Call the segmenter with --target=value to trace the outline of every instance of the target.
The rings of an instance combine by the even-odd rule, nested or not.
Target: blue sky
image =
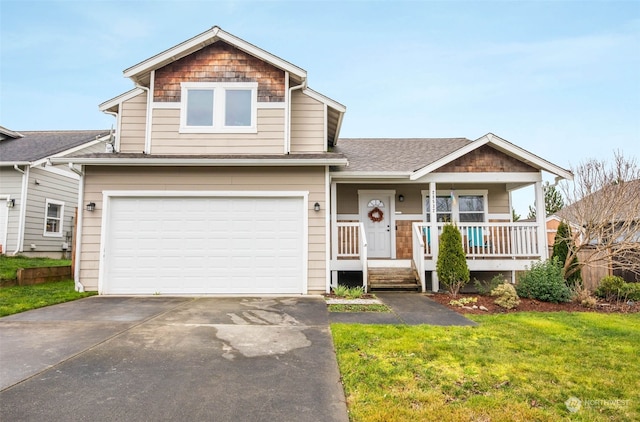
[[[114,118],[99,112],[97,105],[134,87],[121,71],[216,25],[308,71],[310,87],[347,106],[341,137],[466,137],[473,140],[490,131],[567,169],[587,159],[611,157],[615,149],[636,158],[640,149],[640,1],[346,1],[251,2],[247,1],[0,1],[0,125],[15,130],[82,129],[110,128]],[[527,204],[516,199],[517,211],[526,217]]]

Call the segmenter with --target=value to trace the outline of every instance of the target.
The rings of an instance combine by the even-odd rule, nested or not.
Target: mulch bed
[[[547,312],[557,312],[561,311],[570,312],[587,312],[610,313],[635,313],[640,312],[640,302],[636,302],[629,306],[625,302],[617,303],[598,300],[595,308],[588,308],[577,303],[573,302],[556,304],[532,299],[520,298],[521,301],[517,308],[510,310],[505,309],[499,306],[494,303],[495,297],[485,296],[477,294],[458,294],[458,298],[453,298],[449,293],[439,293],[437,294],[429,294],[428,296],[437,302],[461,314],[485,314],[508,313],[528,311]],[[488,311],[477,309],[470,309],[449,305],[450,300],[460,299],[464,297],[476,297],[478,301],[464,306],[471,307],[474,305],[487,307]]]

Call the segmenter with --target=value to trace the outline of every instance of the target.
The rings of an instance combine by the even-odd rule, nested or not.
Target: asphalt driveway
[[[179,420],[202,421],[348,421],[347,411],[328,324],[328,313],[323,299],[314,297],[254,298],[110,297],[98,296],[0,318],[0,419],[15,421],[87,420],[100,421],[168,421]]]

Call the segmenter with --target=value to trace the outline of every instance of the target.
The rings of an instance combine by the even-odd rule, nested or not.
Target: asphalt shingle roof
[[[23,137],[14,139],[7,139],[0,141],[0,162],[31,162],[54,155],[96,139],[97,138],[108,134],[110,130],[84,130],[82,131],[20,131]]]
[[[471,141],[465,138],[340,138],[334,152],[343,153],[348,159],[350,164],[346,167],[331,169],[335,171],[362,172],[413,172],[422,168],[469,144]]]

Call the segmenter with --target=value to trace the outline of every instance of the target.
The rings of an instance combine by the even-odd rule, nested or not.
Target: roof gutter
[[[80,277],[81,247],[82,243],[81,241],[83,233],[83,219],[84,209],[83,205],[84,201],[84,188],[85,184],[84,171],[81,169],[77,169],[71,161],[68,164],[69,169],[80,176],[78,192],[77,214],[76,227],[75,249],[74,251],[75,257],[74,264],[74,280],[75,290],[79,292],[83,292],[86,290],[80,281]]]
[[[27,194],[28,190],[28,186],[29,172],[30,168],[28,164],[25,167],[25,171],[19,168],[18,164],[14,164],[13,169],[22,174],[21,198],[21,203],[19,220],[19,224],[17,237],[16,250],[12,253],[15,255],[22,251],[24,242],[25,221],[26,217]]]
[[[87,165],[116,166],[121,166],[125,165],[132,166],[215,166],[226,167],[233,166],[237,167],[252,166],[296,166],[313,165],[336,166],[345,166],[349,163],[346,158],[293,158],[277,159],[262,158],[250,159],[245,158],[237,159],[202,158],[188,159],[162,158],[153,158],[153,156],[141,158],[85,158],[79,157],[67,158],[61,157],[52,159],[52,163],[66,163],[73,159],[74,164]]]

